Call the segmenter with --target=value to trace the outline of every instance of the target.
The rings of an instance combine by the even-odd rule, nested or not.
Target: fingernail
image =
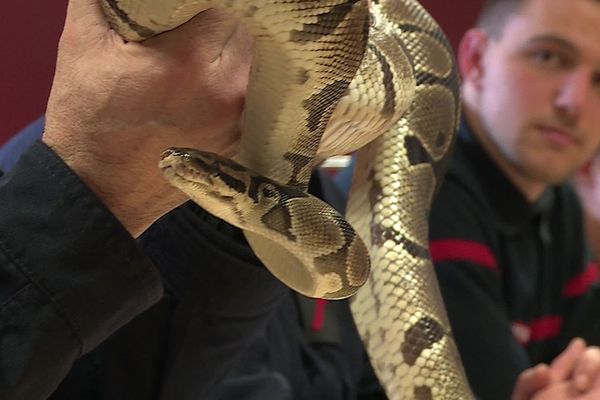
[[[583,339],[577,337],[577,338],[572,339],[568,347],[571,348],[576,346],[580,344],[580,343],[584,344]]]

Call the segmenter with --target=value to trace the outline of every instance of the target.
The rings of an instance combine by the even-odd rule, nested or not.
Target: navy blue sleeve
[[[42,116],[30,124],[25,128],[14,136],[0,148],[0,170],[6,172],[10,171],[24,152],[37,140],[41,139],[43,134],[45,118]]]

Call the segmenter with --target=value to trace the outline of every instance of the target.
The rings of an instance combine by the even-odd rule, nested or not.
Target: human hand
[[[518,378],[511,399],[514,400],[529,400],[538,392],[550,385],[552,378],[549,366],[545,364],[539,364],[530,368],[529,368],[521,373]]]
[[[162,151],[171,146],[197,148],[230,156],[235,153],[239,137],[239,123],[245,95],[251,58],[251,41],[243,28],[222,11],[210,10],[203,12],[179,28],[139,43],[125,42],[108,26],[98,0],[70,0],[64,29],[60,40],[55,77],[47,108],[44,139],[90,187],[119,219],[133,236],[137,236],[159,217],[184,201],[185,197],[162,178],[157,166]]]
[[[574,339],[566,349],[550,365],[540,364],[525,371],[520,375],[514,390],[512,400],[527,400],[582,399],[600,398],[600,348],[593,346],[589,346],[581,339]]]
[[[593,346],[586,346],[584,341],[578,338],[573,345],[579,347],[576,351],[567,349],[566,352],[573,352],[578,356],[565,356],[565,358],[571,357],[574,360],[565,362],[561,372],[556,372],[557,368],[553,367],[553,372],[558,375],[554,377],[554,380],[561,380],[565,381],[570,380],[573,388],[580,393],[584,393],[592,389],[596,389],[600,388],[600,348]],[[583,347],[583,352],[580,351]]]

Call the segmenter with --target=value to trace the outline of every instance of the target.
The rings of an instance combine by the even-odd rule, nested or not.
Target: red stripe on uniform
[[[513,322],[512,327],[513,333],[518,341],[523,345],[526,345],[533,341],[539,341],[553,339],[559,335],[563,325],[563,316],[545,316],[537,319],[529,323],[519,322]]]
[[[316,302],[314,315],[311,327],[313,331],[317,332],[324,328],[323,327],[325,322],[326,305],[328,301],[324,299],[317,299]]]
[[[568,281],[563,291],[563,295],[566,297],[575,297],[583,295],[593,284],[597,283],[600,279],[600,270],[598,264],[592,261],[588,266],[584,272]]]
[[[553,338],[559,335],[561,329],[563,324],[563,320],[562,316],[546,316],[533,321],[530,325],[531,331],[531,340],[536,341],[545,340]]]
[[[430,250],[433,262],[452,261],[464,261],[474,263],[493,270],[498,269],[497,260],[489,247],[483,244],[473,241],[453,239],[444,239],[442,240],[435,240],[430,242]]]

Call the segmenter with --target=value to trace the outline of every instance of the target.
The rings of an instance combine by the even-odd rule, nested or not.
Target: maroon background
[[[10,1],[3,2],[0,22],[0,144],[43,113],[51,84],[54,67],[57,42],[60,34],[66,8],[67,0],[39,0],[34,2],[26,1]],[[422,0],[423,5],[428,8],[444,29],[455,47],[464,29],[471,24],[480,6],[481,0]]]

